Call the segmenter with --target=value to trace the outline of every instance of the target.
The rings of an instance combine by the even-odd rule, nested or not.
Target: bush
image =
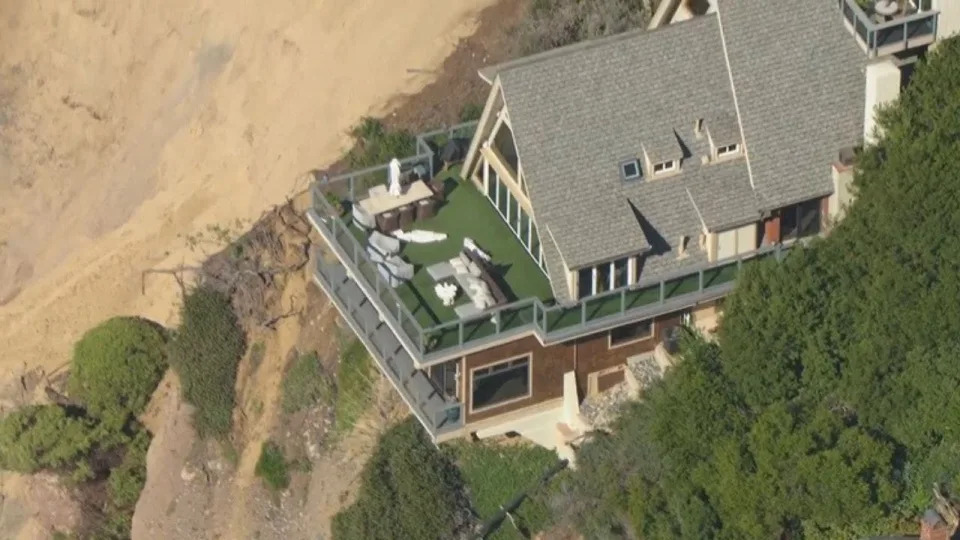
[[[416,137],[404,130],[388,130],[380,120],[368,117],[364,117],[358,125],[351,129],[350,134],[354,141],[354,145],[347,155],[347,161],[351,169],[358,169],[387,163],[391,159],[396,157],[401,159],[414,154],[416,150]]]
[[[107,486],[108,500],[103,519],[95,538],[130,538],[132,518],[135,507],[146,481],[146,455],[151,439],[149,433],[142,428],[138,428],[127,448],[121,463],[110,472]]]
[[[289,486],[290,480],[288,468],[288,464],[281,448],[272,441],[267,441],[262,444],[261,454],[255,468],[255,473],[258,477],[262,478],[267,487],[275,491],[279,491],[285,489]]]
[[[44,469],[73,469],[86,457],[97,442],[94,422],[83,417],[69,415],[65,409],[58,405],[33,405],[16,410],[4,417],[0,422],[0,468],[23,473],[31,473]]]
[[[354,339],[344,349],[341,355],[337,376],[337,396],[335,408],[335,427],[338,432],[350,431],[371,402],[374,378],[371,359],[363,344],[358,340]]]
[[[474,511],[484,520],[488,520],[519,493],[534,488],[545,472],[557,463],[558,458],[555,452],[534,445],[516,445],[506,446],[481,442],[451,445],[450,450],[467,488]],[[542,493],[532,493],[513,514],[517,526],[532,533],[542,531],[548,524],[550,513]],[[488,539],[516,538],[514,526],[506,520]]]
[[[123,427],[131,415],[136,415],[143,411],[166,368],[165,336],[162,328],[144,319],[128,317],[117,317],[106,321],[87,332],[75,346],[68,388],[71,396],[82,402],[90,415],[100,419],[116,430]]]
[[[330,402],[333,392],[331,383],[323,371],[316,353],[302,354],[295,360],[287,372],[283,382],[283,396],[282,405],[284,412],[290,414],[313,406],[321,402]]]
[[[526,16],[517,27],[517,39],[520,54],[528,55],[590,39],[616,34],[632,29],[645,27],[649,20],[650,15],[644,7],[642,0],[534,0]]]
[[[244,336],[227,296],[207,286],[198,286],[185,297],[181,313],[181,324],[170,346],[170,362],[180,375],[184,398],[197,407],[194,417],[194,423],[199,435],[223,436],[229,432],[232,422],[232,412],[235,401],[235,385],[237,366],[244,351]]]
[[[464,528],[466,502],[463,495],[462,482],[456,469],[427,437],[421,426],[414,419],[409,419],[390,430],[380,439],[373,455],[363,469],[358,497],[352,505],[335,516],[332,525],[333,539],[338,540],[445,540],[455,537]]]
[[[482,115],[484,107],[480,104],[471,102],[464,105],[461,109],[459,116],[460,122],[467,122],[479,120]]]

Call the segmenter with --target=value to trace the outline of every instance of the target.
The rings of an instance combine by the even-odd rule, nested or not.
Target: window
[[[578,274],[578,300],[592,295],[593,279],[593,267],[588,267],[579,269]]]
[[[659,174],[668,172],[676,170],[677,166],[677,160],[669,160],[664,162],[658,163],[654,165],[654,174]]]
[[[606,263],[596,266],[596,293],[599,294],[611,290],[611,263]]]
[[[820,199],[815,199],[781,209],[781,237],[782,241],[791,240],[808,236],[816,235],[820,232],[821,210],[821,203]]]
[[[609,347],[613,348],[652,337],[653,333],[653,319],[638,322],[612,329],[609,334]]]
[[[613,288],[618,288],[626,286],[628,277],[627,272],[628,268],[627,259],[624,258],[614,261],[614,273]]]
[[[436,387],[448,398],[456,398],[459,394],[458,384],[460,379],[460,360],[456,359],[429,367],[429,371],[430,377]]]
[[[530,380],[530,355],[489,366],[473,370],[471,376],[471,410],[475,411],[496,406],[515,400],[529,397],[531,393]]]
[[[508,214],[508,209],[510,193],[506,186],[502,182],[498,182],[498,186],[497,207],[499,211],[505,219]]]
[[[717,152],[718,157],[726,157],[738,153],[739,149],[739,144],[732,144],[726,146],[718,147]]]
[[[624,180],[634,180],[640,178],[641,172],[639,161],[636,159],[631,159],[621,163],[621,175]]]
[[[484,166],[488,170],[487,183],[487,195],[490,201],[496,204],[497,198],[497,188],[499,180],[497,174],[493,168],[491,168],[485,161]]]

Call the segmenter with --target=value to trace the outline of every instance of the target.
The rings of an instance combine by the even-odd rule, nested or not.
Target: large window
[[[581,268],[578,272],[578,298],[581,299],[593,294],[593,267],[588,267],[586,268]]]
[[[609,345],[611,348],[646,339],[653,336],[653,319],[638,322],[616,328],[611,330],[609,336],[610,341]]]
[[[475,411],[500,405],[512,401],[525,398],[531,396],[530,363],[530,355],[473,370],[471,376],[471,410]]]
[[[537,264],[546,274],[546,269],[540,246],[540,241],[535,224],[521,205],[519,201],[502,181],[490,164],[484,163],[486,174],[486,194],[488,198]]]
[[[635,279],[629,274],[629,258],[623,258],[610,262],[606,262],[595,266],[578,269],[578,298],[581,298],[614,290],[635,283]]]
[[[513,136],[506,122],[502,123],[493,140],[493,145],[504,159],[506,165],[510,168],[515,177],[518,170],[518,158]]]
[[[815,199],[781,209],[781,239],[784,241],[815,235],[820,232],[821,208],[819,199]]]

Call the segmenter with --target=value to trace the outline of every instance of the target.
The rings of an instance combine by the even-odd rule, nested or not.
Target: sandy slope
[[[415,91],[430,80],[421,70],[435,69],[460,38],[473,30],[476,12],[493,0],[278,0],[270,3],[227,0],[5,0],[0,3],[0,352],[0,379],[25,364],[52,367],[67,359],[70,345],[85,328],[108,316],[124,313],[142,314],[163,322],[173,321],[176,286],[166,275],[149,278],[142,296],[140,274],[143,269],[189,263],[202,255],[182,238],[215,224],[231,227],[251,222],[269,205],[283,200],[303,172],[331,162],[345,146],[344,131],[362,115],[382,113],[378,106],[397,94]]]

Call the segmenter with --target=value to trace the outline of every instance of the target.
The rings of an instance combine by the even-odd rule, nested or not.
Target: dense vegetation
[[[406,540],[415,538],[425,540],[454,538],[465,522],[463,487],[459,473],[449,460],[434,446],[418,423],[411,418],[393,428],[382,436],[372,456],[363,469],[357,500],[349,507],[335,516],[332,527],[334,540]]]
[[[68,387],[71,398],[77,405],[66,406],[55,404],[25,406],[0,419],[0,468],[25,473],[49,471],[65,475],[82,489],[90,488],[95,493],[106,486],[106,498],[91,522],[85,525],[90,536],[97,538],[120,539],[129,537],[131,516],[146,479],[145,458],[151,435],[137,422],[136,415],[143,411],[158,383],[167,362],[165,330],[148,321],[135,318],[113,318],[88,331],[76,345]]]
[[[898,103],[880,116],[885,137],[859,157],[858,200],[829,237],[793,254],[781,265],[771,262],[747,272],[728,301],[718,346],[689,338],[681,363],[643,403],[633,406],[622,416],[617,432],[582,448],[579,470],[565,487],[571,494],[558,509],[591,538],[854,538],[914,529],[917,517],[930,503],[930,491],[935,483],[956,494],[960,487],[960,311],[960,95],[960,39],[945,41],[917,71]]]
[[[316,352],[299,355],[292,363],[284,377],[283,385],[282,408],[285,413],[290,414],[312,407],[320,403],[328,403],[332,401],[333,390],[330,378],[324,371]]]
[[[508,540],[529,537],[533,533],[543,530],[549,521],[550,513],[545,493],[535,492],[535,488],[546,471],[557,463],[558,458],[555,452],[530,444],[504,445],[486,442],[461,442],[447,445],[448,452],[461,474],[474,512],[484,521],[489,520],[506,504],[523,491],[529,495],[517,510],[512,512],[513,521],[506,520],[488,538],[492,540]]]
[[[335,408],[335,427],[338,432],[346,432],[352,429],[362,414],[372,402],[372,392],[376,374],[373,369],[372,361],[366,349],[359,340],[353,339],[342,348],[336,379],[337,383],[337,394]]]
[[[184,398],[197,407],[194,416],[194,425],[200,435],[225,436],[232,426],[232,413],[235,401],[235,386],[237,366],[245,348],[245,338],[228,296],[208,286],[201,285],[189,292],[184,299],[181,314],[181,324],[170,345],[170,362],[179,374]]]
[[[255,474],[263,480],[266,486],[272,490],[277,491],[286,489],[290,483],[289,465],[282,450],[275,442],[267,440],[262,444],[261,453],[255,467]]]
[[[349,131],[353,141],[353,145],[345,157],[350,170],[357,170],[367,167],[386,164],[394,157],[402,159],[416,153],[416,138],[406,130],[387,129],[380,120],[366,116],[355,126]]]
[[[142,412],[166,368],[165,336],[162,328],[149,321],[128,317],[118,317],[106,321],[87,332],[75,346],[68,387],[71,396],[83,402],[88,413],[118,429],[124,425],[130,416]]]
[[[610,35],[645,26],[651,16],[644,0],[534,0],[525,16],[516,30],[519,53],[523,56],[586,40]]]

